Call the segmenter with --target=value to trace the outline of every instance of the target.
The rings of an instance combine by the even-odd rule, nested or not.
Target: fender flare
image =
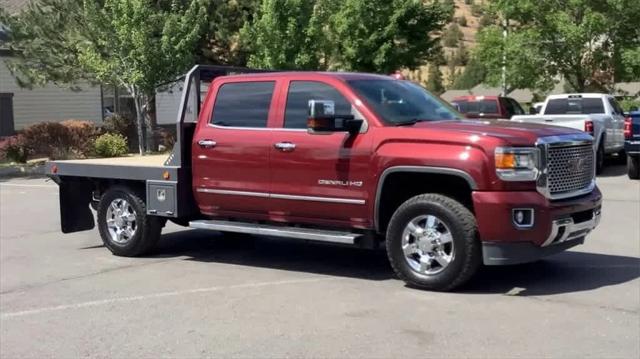
[[[380,222],[379,218],[380,212],[380,201],[382,193],[382,189],[385,181],[388,175],[399,172],[419,173],[440,174],[456,176],[465,180],[473,191],[478,189],[477,183],[469,173],[459,169],[442,167],[420,166],[394,166],[385,169],[380,177],[378,181],[376,192],[374,212],[374,228],[378,233],[380,230]]]

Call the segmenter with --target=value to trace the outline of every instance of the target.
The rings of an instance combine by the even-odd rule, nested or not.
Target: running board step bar
[[[196,220],[189,223],[190,228],[213,230],[224,232],[231,232],[269,236],[280,237],[295,238],[308,240],[347,244],[355,244],[356,238],[363,235],[357,233],[327,230],[296,227],[291,227],[239,222],[212,220]]]

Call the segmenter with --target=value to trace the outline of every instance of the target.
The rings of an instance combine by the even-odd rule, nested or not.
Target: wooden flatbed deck
[[[168,154],[155,154],[153,155],[144,155],[146,156],[135,155],[123,157],[105,158],[84,159],[76,160],[72,160],[54,161],[59,164],[62,163],[90,165],[107,165],[143,167],[156,167],[163,166],[168,157]]]
[[[46,173],[51,175],[96,178],[106,178],[136,180],[166,180],[165,175],[167,171],[169,175],[169,180],[173,181],[177,180],[177,173],[178,167],[174,166],[165,166],[164,164],[169,156],[168,154],[162,154],[158,155],[136,156],[74,160],[64,160],[47,162]]]

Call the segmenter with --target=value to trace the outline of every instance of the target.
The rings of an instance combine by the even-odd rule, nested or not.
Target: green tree
[[[324,14],[315,11],[313,2],[305,0],[263,0],[257,14],[252,23],[246,22],[242,32],[244,46],[250,48],[251,52],[248,64],[254,67],[272,69],[317,69],[320,61],[317,50],[321,43],[320,33],[313,31],[318,22],[318,18]]]
[[[428,74],[427,81],[425,85],[426,88],[433,93],[438,95],[444,92],[444,87],[443,83],[442,74],[438,66],[434,65],[430,65],[428,70]]]
[[[428,36],[432,32],[441,30],[450,15],[440,2],[426,3],[409,0],[344,0],[263,0],[258,14],[251,23],[246,23],[242,33],[242,45],[252,50],[249,65],[264,68],[320,69],[381,72],[389,73],[401,67],[414,68],[422,64],[438,51],[438,38]]]
[[[17,16],[0,15],[0,23],[4,23],[10,30],[10,37],[6,44],[17,56],[7,64],[21,84],[27,86],[43,85],[48,82],[71,85],[81,80],[124,87],[133,97],[136,109],[136,117],[140,154],[144,152],[144,123],[149,128],[150,119],[148,115],[157,86],[173,79],[194,64],[197,45],[207,20],[206,3],[202,0],[190,0],[169,2],[144,0],[42,0],[31,4]]]
[[[470,89],[475,86],[479,84],[484,82],[486,75],[486,69],[482,63],[472,57],[469,61],[463,72],[458,76],[456,78],[452,85],[452,89]]]
[[[504,47],[507,55],[508,79],[509,87],[517,87],[526,83],[538,86],[549,84],[539,77],[549,78],[560,75],[577,91],[584,91],[590,89],[609,90],[613,82],[640,78],[640,67],[634,67],[628,60],[633,48],[640,46],[640,29],[637,25],[637,20],[640,16],[640,3],[636,0],[604,0],[600,1],[582,0],[495,0],[492,4],[492,8],[501,18],[510,20],[509,33],[506,43],[501,40],[501,29],[491,26],[483,30],[484,35],[479,41],[479,56],[487,67],[491,83],[496,83],[502,64],[501,57],[492,46]],[[527,74],[527,81],[522,81],[522,73]],[[498,57],[491,59],[492,54]]]
[[[245,23],[252,21],[260,5],[260,0],[237,0],[233,1],[225,0],[208,0],[208,24],[199,44],[200,52],[198,63],[204,63],[242,66],[246,65],[250,54],[247,49],[241,46],[240,36],[240,32]]]
[[[503,56],[506,56],[507,93],[518,88],[534,88],[542,90],[549,90],[553,85],[553,75],[548,67],[548,61],[534,44],[541,40],[536,31],[528,31],[524,29],[509,34],[505,43],[501,27],[489,26],[477,34],[478,45],[476,49],[476,59],[486,67],[486,83],[495,86],[501,85],[502,81]]]

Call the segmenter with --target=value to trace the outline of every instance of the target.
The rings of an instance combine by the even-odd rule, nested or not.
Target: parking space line
[[[310,283],[339,280],[339,278],[314,278],[310,279],[287,280],[256,283],[249,283],[227,286],[199,288],[179,291],[163,292],[150,294],[90,301],[72,304],[47,307],[33,309],[20,311],[4,313],[0,314],[0,319],[7,319],[24,316],[74,309],[79,309],[88,307],[92,307],[145,300],[194,294],[207,293],[226,290],[255,288],[271,286]]]

